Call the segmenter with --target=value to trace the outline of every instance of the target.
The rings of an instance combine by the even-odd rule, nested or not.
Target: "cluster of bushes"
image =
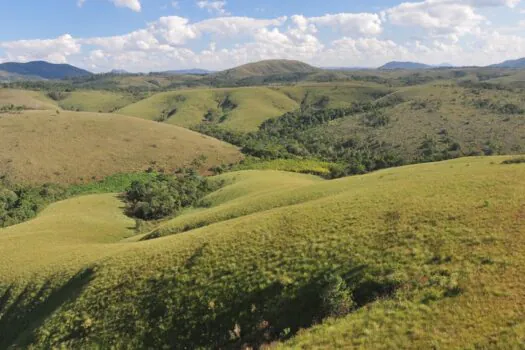
[[[48,97],[55,101],[60,101],[66,99],[69,95],[69,93],[64,91],[51,91],[47,93],[47,95]]]
[[[268,120],[263,123],[256,132],[246,133],[225,130],[216,124],[204,123],[197,127],[196,131],[209,135],[240,147],[244,154],[266,160],[283,159],[318,159],[343,165],[334,167],[328,176],[331,178],[364,173],[382,168],[401,165],[405,162],[391,145],[379,142],[371,138],[354,138],[348,139],[334,138],[331,134],[322,132],[318,127],[325,125],[334,120],[367,112],[367,122],[373,127],[380,127],[390,123],[390,118],[382,113],[379,109],[397,104],[403,101],[399,97],[393,96],[374,103],[367,102],[361,103],[355,103],[352,107],[332,109],[321,109],[309,108],[287,113],[278,118]]]
[[[23,110],[27,109],[27,107],[22,105],[23,106],[11,104],[6,104],[8,105],[4,105],[0,106],[0,113],[17,112],[23,111]]]
[[[525,157],[517,157],[519,158],[514,158],[503,161],[502,164],[507,164],[505,165],[514,164],[520,164],[525,163]]]
[[[32,186],[12,185],[4,180],[0,182],[0,227],[5,227],[25,221],[34,217],[45,206],[52,202],[65,198],[67,192],[65,188],[58,185],[47,184],[40,186]]]
[[[17,224],[28,220],[34,217],[43,209],[51,203],[78,195],[101,193],[124,192],[135,181],[145,181],[157,175],[150,173],[131,173],[129,174],[118,174],[107,177],[100,181],[83,184],[72,185],[67,187],[55,184],[33,185],[16,185],[11,183],[4,178],[0,178],[0,227],[5,227]]]
[[[473,105],[478,108],[483,109],[489,109],[495,112],[503,114],[524,114],[525,110],[517,105],[510,103],[500,104],[492,102],[490,99],[481,99],[473,101]]]
[[[128,215],[144,220],[156,220],[175,215],[185,208],[201,204],[202,198],[209,193],[217,189],[217,185],[211,183],[205,178],[200,176],[194,171],[188,171],[180,176],[163,174],[159,174],[151,178],[133,181],[131,185],[126,191],[125,196],[128,203]]]

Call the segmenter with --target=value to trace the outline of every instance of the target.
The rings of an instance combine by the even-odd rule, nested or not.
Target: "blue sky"
[[[17,0],[0,0],[0,61],[26,61],[42,59],[58,63],[69,63],[97,72],[118,68],[133,71],[144,71],[198,67],[213,69],[221,69],[256,60],[272,58],[298,59],[319,66],[359,66],[374,67],[391,60],[411,60],[429,63],[486,64],[525,56],[525,1],[515,0],[417,0],[410,1],[378,0],[359,1],[353,0],[268,0],[264,1],[228,0]]]

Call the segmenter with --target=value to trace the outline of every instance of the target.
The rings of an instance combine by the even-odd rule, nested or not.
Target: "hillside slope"
[[[519,91],[508,91],[502,92],[495,89],[483,89],[477,90],[453,85],[434,83],[398,89],[391,97],[398,97],[404,102],[391,107],[381,109],[377,112],[354,115],[337,120],[330,125],[323,126],[312,131],[315,135],[329,135],[333,139],[360,139],[371,137],[379,142],[390,144],[408,160],[413,160],[425,153],[454,152],[460,151],[464,154],[508,154],[525,152],[525,104]],[[369,121],[381,117],[386,119],[385,125],[375,125]]]
[[[216,179],[226,181],[225,187],[209,196],[211,208],[197,209],[179,217],[215,211],[222,207],[229,214],[214,222],[203,222],[200,228],[162,238],[139,242],[119,241],[127,236],[126,220],[110,207],[100,219],[97,211],[105,206],[120,206],[109,196],[83,197],[51,206],[34,221],[55,219],[57,230],[34,232],[35,221],[0,230],[1,253],[0,276],[0,347],[51,347],[184,348],[240,348],[289,339],[279,346],[294,348],[370,348],[487,347],[495,340],[504,348],[519,347],[525,321],[525,312],[522,308],[525,266],[525,177],[523,164],[503,165],[504,157],[471,158],[385,170],[368,175],[325,181],[304,175],[259,171],[225,174]],[[324,298],[333,286],[327,277],[339,278],[356,303],[349,314],[336,320],[329,319],[309,330],[297,331],[319,322],[326,316]],[[111,221],[112,215],[117,222],[114,230],[100,230],[93,238],[76,232],[89,232],[92,220]],[[267,184],[292,181],[295,176],[299,185],[291,192]],[[41,251],[47,258],[25,266],[28,256],[37,255]],[[43,242],[39,245],[23,245],[27,239]],[[105,255],[95,264],[92,260],[103,250]],[[258,208],[254,211],[241,213],[243,207]],[[100,208],[86,213],[82,206]],[[58,215],[57,210],[70,211],[70,215]],[[86,250],[73,260],[81,246]]]
[[[207,157],[202,170],[225,162],[229,163],[240,159],[240,153],[232,146],[214,139],[179,127],[118,115],[74,112],[36,111],[25,111],[19,114],[1,114],[0,119],[0,164],[1,174],[11,180],[36,183],[51,182],[67,183],[88,181],[121,172],[144,171],[150,167],[170,171],[186,166],[201,156]]]
[[[254,131],[266,120],[280,116],[288,112],[299,109],[303,104],[311,105],[322,104],[329,108],[348,106],[357,101],[370,101],[386,94],[391,90],[384,87],[368,84],[356,84],[348,83],[336,85],[315,84],[277,87],[252,87],[216,89],[191,89],[159,93],[118,110],[117,113],[151,120],[155,120],[186,127],[193,127],[204,122],[217,123],[220,127],[231,130],[244,131]]]
[[[53,110],[57,108],[56,102],[47,97],[43,92],[31,91],[27,90],[11,89],[0,88],[0,107],[10,105],[18,106],[22,106],[27,109],[44,110]]]

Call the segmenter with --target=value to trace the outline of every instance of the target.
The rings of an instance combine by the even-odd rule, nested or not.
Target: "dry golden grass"
[[[55,111],[26,111],[21,114],[5,114],[0,117],[0,167],[2,175],[6,175],[9,179],[20,182],[37,183],[51,182],[68,183],[83,182],[117,173],[143,171],[150,167],[170,171],[186,166],[203,154],[207,158],[202,171],[217,164],[235,162],[242,157],[235,147],[212,138],[179,127],[113,114],[80,113],[62,111],[57,115]]]
[[[12,104],[16,106],[24,106],[29,109],[44,110],[52,110],[58,108],[55,102],[44,95],[45,93],[26,90],[8,89],[0,88],[0,106]]]

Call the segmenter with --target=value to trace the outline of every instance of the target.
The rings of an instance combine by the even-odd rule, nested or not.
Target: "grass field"
[[[206,156],[201,171],[223,163],[233,163],[242,157],[235,147],[206,136],[179,127],[118,115],[63,111],[58,114],[54,111],[25,111],[20,114],[3,114],[0,118],[0,164],[1,174],[16,182],[33,183],[55,182],[62,183],[87,182],[117,173],[144,171],[148,169],[171,171],[188,165],[201,156]]]
[[[67,110],[106,113],[110,113],[115,111],[135,102],[138,99],[130,94],[105,91],[74,91],[67,94],[67,97],[59,101],[58,103],[60,107]]]
[[[309,175],[257,170],[224,174],[213,179],[226,184],[207,198],[208,208],[192,209],[155,230],[166,237],[142,241],[140,236],[130,238],[133,222],[122,215],[121,203],[112,195],[98,195],[76,198],[50,206],[37,219],[0,231],[0,347],[34,345],[39,347],[218,348],[237,348],[272,343],[281,348],[481,348],[494,347],[519,348],[524,335],[523,282],[525,247],[525,169],[523,164],[501,164],[507,157],[462,158],[464,159],[383,170],[371,174],[328,181]],[[326,276],[340,276],[355,300],[353,311],[343,318],[322,320],[322,298]],[[26,244],[28,234],[34,243]]]
[[[44,93],[40,92],[30,91],[27,90],[9,89],[0,88],[0,107],[11,104],[17,106],[23,106],[27,108],[27,109],[44,110],[48,109],[52,110],[57,108],[56,103],[47,97]]]

